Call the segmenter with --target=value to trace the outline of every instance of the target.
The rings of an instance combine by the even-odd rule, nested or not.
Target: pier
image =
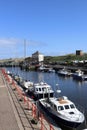
[[[28,98],[20,87],[21,86],[18,86],[14,80],[10,77],[7,74],[4,69],[0,69],[0,130],[61,130],[55,123],[51,124],[50,119],[49,121],[45,118],[43,113],[40,112],[35,104],[35,103],[32,99]]]
[[[56,71],[57,71],[64,68],[65,66],[66,69],[72,71],[70,72],[74,72],[79,69],[82,70],[86,75],[87,73],[87,68],[86,67],[84,68],[85,67],[72,66],[60,65],[50,65],[50,67],[54,69]]]

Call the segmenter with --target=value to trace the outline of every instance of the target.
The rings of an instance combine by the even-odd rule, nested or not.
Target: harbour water
[[[57,97],[58,95],[56,91],[58,89],[62,90],[61,91],[61,93],[59,94],[66,96],[76,104],[80,105],[79,106],[82,110],[83,111],[84,109],[86,120],[87,123],[87,81],[80,82],[75,80],[71,77],[61,77],[57,75],[59,74],[55,73],[40,72],[32,71],[27,71],[19,70],[21,69],[16,67],[14,68],[8,68],[6,69],[15,74],[17,74],[24,78],[25,79],[33,81],[35,83],[42,81],[46,82],[51,85],[53,89],[55,92],[55,96]]]

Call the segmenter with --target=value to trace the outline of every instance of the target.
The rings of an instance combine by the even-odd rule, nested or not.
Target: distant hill
[[[54,63],[57,62],[55,63],[60,62],[72,62],[74,60],[80,60],[78,61],[83,60],[87,60],[87,53],[86,53],[82,56],[78,56],[74,54],[70,54],[61,56],[45,56],[44,59],[44,63]],[[17,63],[25,61],[24,60],[24,58],[11,58],[7,59],[2,59],[1,58],[0,63],[9,63],[13,62]],[[31,57],[27,57],[26,60],[26,61],[30,62],[28,61],[31,61],[32,58]]]
[[[70,54],[62,56],[45,56],[45,62],[49,62],[47,61],[51,62],[55,62],[60,61],[70,62],[74,60],[87,60],[87,53],[86,53],[82,56],[77,55],[73,54]]]

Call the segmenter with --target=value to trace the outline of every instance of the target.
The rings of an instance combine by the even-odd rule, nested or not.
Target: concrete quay
[[[43,120],[43,124],[44,122],[45,126],[41,124],[41,120],[38,120],[38,122],[36,124],[31,122],[33,118],[32,110],[28,108],[28,105],[24,99],[22,101],[20,94],[15,89],[12,83],[8,82],[5,76],[3,75],[1,69],[0,72],[0,130],[60,130],[62,129],[55,125],[53,126],[54,125],[49,125],[47,121],[44,118]]]
[[[13,106],[9,93],[5,83],[1,74],[1,71],[0,74],[0,130],[20,130],[21,126],[19,129],[19,126],[14,112],[13,107]]]

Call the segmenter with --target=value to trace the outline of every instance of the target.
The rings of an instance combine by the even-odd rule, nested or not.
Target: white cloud
[[[38,45],[42,46],[47,44],[40,41],[29,40],[23,39],[9,38],[0,38],[0,46],[11,46],[15,45],[15,46],[19,44],[24,44],[25,41],[26,43],[26,44],[34,46],[40,46]]]
[[[29,44],[29,45],[36,46],[42,46],[46,45],[46,43],[39,41],[29,40],[25,42]]]
[[[16,51],[17,45],[18,44],[20,40],[19,39],[11,38],[0,38],[0,56],[1,58],[6,57],[6,58],[9,57],[7,58],[12,57],[14,56]]]
[[[39,42],[41,41],[28,40],[13,38],[0,38],[0,57],[4,57],[2,56],[6,57],[5,56],[9,58],[9,57],[13,57],[13,55],[16,55],[20,57],[21,56],[23,56],[24,52],[24,43],[26,43],[27,54],[30,55],[28,54],[32,52],[29,50],[33,50],[31,51],[36,50],[37,50],[42,47],[47,45],[45,44],[47,43]]]
[[[16,39],[10,38],[4,39],[5,38],[1,39],[0,40],[0,46],[3,45],[1,46],[6,45],[13,45],[17,44],[18,40]]]

